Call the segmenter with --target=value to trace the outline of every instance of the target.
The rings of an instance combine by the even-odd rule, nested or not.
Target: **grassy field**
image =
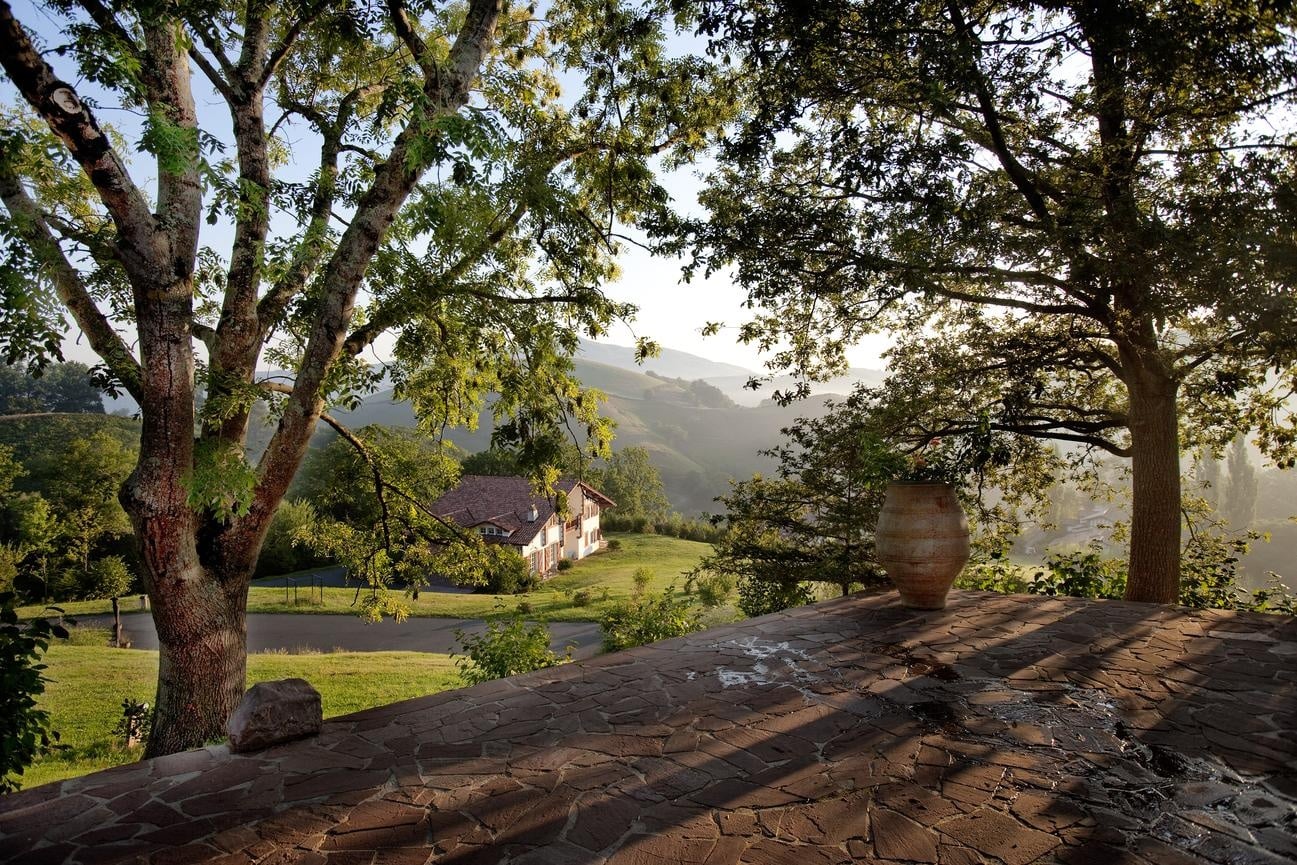
[[[51,756],[29,767],[22,780],[25,788],[84,774],[139,759],[139,749],[125,750],[116,741],[112,731],[121,716],[121,701],[128,697],[152,703],[159,661],[157,652],[106,648],[107,631],[74,628],[72,644],[52,644],[46,656],[48,685],[39,704],[50,712],[53,725],[69,749]],[[321,693],[325,718],[461,686],[459,673],[450,656],[415,652],[376,652],[370,653],[300,654],[252,654],[248,662],[248,684],[296,676],[306,679]]]
[[[621,550],[601,553],[576,563],[570,570],[562,571],[529,595],[507,596],[422,592],[417,601],[409,600],[412,616],[467,618],[484,618],[514,611],[520,602],[530,604],[531,614],[553,621],[595,621],[609,603],[630,597],[634,588],[633,575],[642,566],[654,574],[649,589],[655,591],[674,582],[679,588],[683,583],[683,573],[693,568],[711,549],[707,544],[656,535],[608,533],[608,538],[620,540]],[[253,586],[249,593],[248,612],[355,614],[355,590],[338,588],[325,588],[323,605],[285,602],[285,589]],[[110,613],[109,601],[85,601],[60,604],[68,616]],[[590,603],[578,607],[573,596],[578,590],[588,591]],[[138,604],[135,597],[122,600],[122,611],[138,612]],[[30,606],[19,609],[19,616],[30,617],[41,613],[41,606]]]

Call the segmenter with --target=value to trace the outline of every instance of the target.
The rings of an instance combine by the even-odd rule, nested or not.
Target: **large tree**
[[[686,154],[713,110],[695,97],[708,75],[698,62],[669,56],[660,4],[560,0],[544,10],[492,0],[442,3],[425,0],[232,0],[216,3],[49,0],[44,15],[63,24],[57,49],[51,51],[0,1],[0,62],[26,107],[6,112],[0,152],[5,311],[0,344],[9,355],[40,357],[55,352],[67,313],[103,362],[103,374],[139,402],[142,424],[139,459],[121,494],[140,546],[161,652],[155,720],[145,753],[156,756],[218,738],[245,685],[245,593],[265,532],[329,403],[350,403],[379,377],[364,355],[390,332],[391,378],[431,431],[474,418],[489,392],[504,435],[517,439],[524,454],[544,455],[564,413],[601,433],[596,401],[569,374],[579,332],[594,336],[631,309],[605,298],[600,285],[615,273],[616,232],[668,200],[654,178],[652,158]],[[268,400],[275,432],[254,464],[244,452],[250,419],[256,402]],[[100,124],[103,107],[143,119],[116,129]],[[266,382],[258,367],[289,371]]]
[[[693,222],[691,240],[706,269],[732,268],[757,311],[740,336],[779,349],[775,364],[818,376],[841,368],[845,348],[864,335],[887,330],[897,336],[887,385],[873,395],[895,433],[912,445],[980,430],[1057,440],[1130,459],[1133,492],[1128,599],[1174,602],[1179,581],[1181,435],[1220,446],[1242,428],[1254,428],[1270,455],[1291,462],[1294,431],[1288,398],[1297,383],[1297,306],[1292,289],[1297,202],[1293,165],[1293,103],[1297,74],[1292,5],[1235,0],[1132,2],[1003,2],[999,0],[837,0],[816,4],[736,1],[702,4],[714,51],[738,65],[745,88],[745,118],[721,148],[720,167],[702,197],[710,218]]]

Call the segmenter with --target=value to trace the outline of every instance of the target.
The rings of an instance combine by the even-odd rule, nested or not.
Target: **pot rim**
[[[954,483],[947,481],[902,480],[891,480],[888,485],[907,486],[932,486],[953,487]]]

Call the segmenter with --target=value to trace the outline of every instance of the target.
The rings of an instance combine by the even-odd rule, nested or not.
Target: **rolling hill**
[[[650,373],[692,381],[702,380],[715,387],[737,404],[745,406],[756,406],[770,399],[775,391],[789,391],[797,385],[793,376],[779,376],[756,391],[746,387],[749,380],[760,373],[743,367],[714,361],[682,351],[664,348],[660,357],[647,360],[642,366],[635,363],[633,347],[583,340],[579,352],[578,364],[583,361],[610,366],[629,372]],[[879,370],[852,367],[846,374],[812,386],[812,395],[845,395],[850,393],[856,384],[878,385],[885,375]],[[588,385],[607,390],[601,385],[583,378]]]
[[[686,515],[716,510],[713,498],[727,490],[730,478],[742,478],[773,468],[773,463],[758,452],[779,442],[781,430],[800,416],[823,414],[824,397],[814,397],[789,407],[776,406],[768,400],[772,386],[759,393],[742,388],[752,373],[738,366],[716,362],[670,348],[642,367],[635,364],[633,348],[585,341],[574,363],[578,379],[609,396],[603,411],[617,423],[615,447],[640,446],[647,448],[661,473],[672,505]],[[354,429],[371,424],[412,428],[416,422],[409,404],[395,399],[390,389],[370,395],[356,410],[332,412],[341,422]],[[477,429],[451,429],[446,437],[469,453],[488,448],[492,427],[489,411],[482,414]],[[257,411],[250,426],[248,448],[255,456],[264,448],[274,430]],[[846,393],[857,377],[881,375],[871,370],[853,370],[853,375],[827,384],[824,392]],[[312,444],[321,447],[337,434],[322,423]],[[137,408],[129,401],[113,401],[111,409],[128,414]],[[698,379],[715,386],[723,393],[699,393]],[[790,388],[791,380],[775,382],[774,387]]]
[[[609,396],[603,412],[617,423],[615,447],[643,446],[662,475],[671,504],[683,513],[690,514],[717,510],[713,498],[727,490],[730,477],[742,478],[773,468],[773,462],[757,453],[778,443],[781,430],[802,415],[818,415],[824,411],[823,399],[812,399],[787,408],[771,404],[707,408],[693,404],[691,394],[679,384],[582,358],[576,361],[576,373],[587,386],[596,387]],[[409,404],[395,400],[390,390],[369,397],[356,411],[335,413],[341,422],[355,428],[371,424],[410,428],[416,423]],[[468,452],[485,450],[490,444],[491,420],[489,412],[483,412],[477,430],[455,429],[447,431],[447,438]],[[332,439],[333,430],[323,429],[317,433],[317,444]]]

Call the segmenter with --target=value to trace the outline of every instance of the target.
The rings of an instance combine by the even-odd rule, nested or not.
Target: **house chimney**
[[[530,508],[528,512],[527,518],[528,522],[535,522],[538,518],[538,511],[537,507],[533,504]]]

